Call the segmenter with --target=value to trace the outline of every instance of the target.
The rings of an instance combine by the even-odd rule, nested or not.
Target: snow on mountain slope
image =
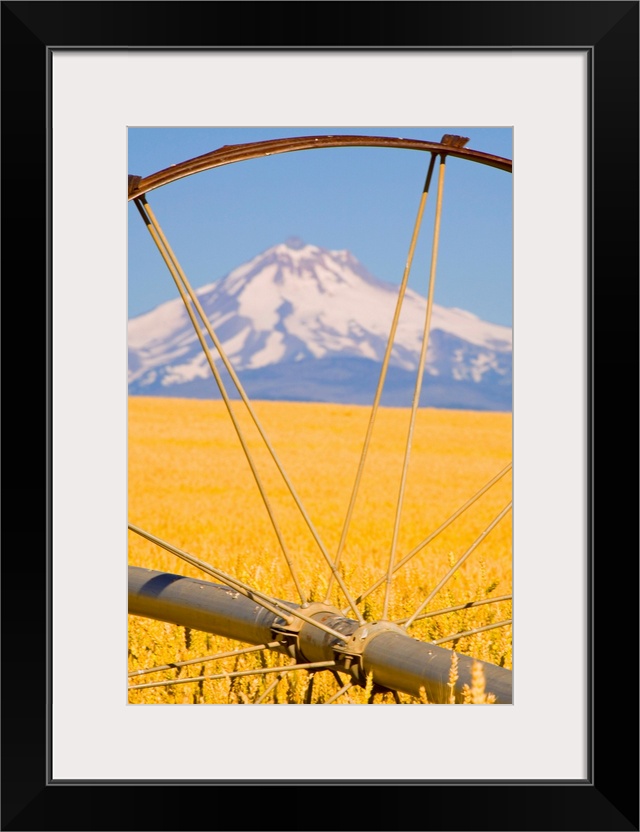
[[[320,361],[325,375],[329,360],[349,358],[379,364],[382,360],[396,304],[398,287],[375,279],[349,251],[331,251],[293,239],[268,249],[219,280],[196,290],[200,302],[234,367],[256,379],[259,372],[277,366],[279,375],[304,361],[306,379]],[[129,321],[129,392],[158,395],[203,395],[189,392],[190,383],[212,376],[180,297]],[[427,373],[450,383],[469,382],[480,386],[485,381],[508,386],[510,397],[512,333],[510,328],[485,322],[467,311],[433,306]],[[408,288],[406,294],[390,365],[404,371],[415,370],[418,364],[427,300]]]

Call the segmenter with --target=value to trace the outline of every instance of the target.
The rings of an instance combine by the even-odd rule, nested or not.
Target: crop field
[[[129,522],[277,598],[298,602],[297,591],[256,484],[223,402],[142,397],[129,398]],[[415,548],[511,461],[512,414],[429,409],[418,410],[395,554],[396,561]],[[368,407],[327,404],[255,402],[255,410],[322,541],[333,557],[337,551],[369,418]],[[339,571],[354,598],[387,573],[410,413],[399,408],[380,408]],[[282,664],[282,655],[256,652],[207,663],[204,657],[245,646],[220,637],[129,615],[129,671],[203,657],[200,662],[146,676],[141,681],[186,678]],[[502,479],[394,575],[389,604],[390,620],[408,618],[511,499],[511,472]],[[241,402],[233,403],[308,600],[324,600],[330,571]],[[512,593],[512,523],[508,512],[424,610],[433,611]],[[130,691],[130,703],[239,704],[255,701],[275,677],[271,674],[192,682]],[[512,628],[504,626],[442,644],[456,654],[474,656],[479,660],[468,702],[492,701],[483,688],[481,661],[512,668]],[[511,600],[417,620],[409,633],[425,642],[511,618]],[[182,560],[129,531],[129,564],[211,580]],[[294,704],[303,702],[309,676],[299,672],[285,675],[267,701]],[[318,673],[314,681],[314,701],[323,702],[340,689],[331,673]],[[361,609],[366,620],[378,620],[383,609],[384,585],[366,597]],[[350,702],[366,703],[370,690],[355,687],[349,692]],[[344,597],[334,581],[329,602],[345,609]],[[400,693],[402,703],[425,702]],[[375,703],[394,703],[393,697],[377,696]]]

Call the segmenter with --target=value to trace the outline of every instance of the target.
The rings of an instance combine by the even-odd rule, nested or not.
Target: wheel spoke
[[[393,531],[392,541],[390,549],[382,615],[382,620],[387,619],[396,549],[401,516],[403,507],[407,473],[413,438],[416,415],[419,403],[428,346],[435,285],[436,270],[441,220],[446,156],[441,156],[440,160],[436,203],[436,207],[428,295],[423,336],[415,388],[405,449],[400,486],[396,506],[396,514]]]
[[[421,196],[414,226],[407,259],[398,295],[393,319],[386,346],[379,378],[372,406],[364,442],[348,507],[334,564],[338,568],[346,541],[363,473],[383,389],[404,299],[418,237],[427,200],[435,161],[435,154],[431,154],[430,164]],[[329,600],[332,588],[333,573],[330,577],[325,598],[325,603]]]
[[[136,205],[170,271],[182,298],[195,330],[224,400],[268,511],[303,604],[307,601],[300,587],[291,561],[276,523],[265,492],[261,484],[239,425],[235,417],[223,383],[186,298],[187,294],[197,310],[202,321],[236,387],[238,392],[250,415],[286,486],[321,553],[330,567],[332,576],[337,580],[348,603],[360,622],[364,620],[309,516],[267,436],[239,379],[186,276],[180,266],[145,197],[135,200]]]
[[[265,649],[276,649],[281,646],[280,642],[274,641],[272,642],[263,644],[207,656],[156,666],[151,668],[136,670],[129,672],[129,678],[136,677],[162,671],[179,668],[199,663],[205,663],[222,659],[261,651]]]
[[[428,545],[465,511],[473,504],[508,472],[513,467],[511,462],[505,468],[484,486],[432,533],[399,561],[395,565],[393,570],[394,574],[411,559]],[[355,600],[359,604],[370,594],[383,584],[387,575],[383,575]]]
[[[287,675],[287,671],[283,671],[272,681],[258,698],[254,702],[254,704],[262,704],[267,698],[275,689],[282,679]]]
[[[510,501],[494,520],[488,526],[447,573],[407,621],[402,626],[406,629],[412,625],[417,617],[428,604],[475,550],[486,537],[498,524],[511,509],[513,503]]]
[[[502,596],[474,601],[461,604],[422,614],[415,617],[414,621],[422,620],[476,607],[489,604],[512,600],[512,594]],[[401,625],[408,621],[408,618],[396,619],[393,623]]]
[[[315,672],[309,672],[309,678],[306,692],[305,693],[304,704],[311,704],[312,700]]]
[[[223,381],[191,307],[189,300],[196,303],[204,324],[218,349],[228,370],[231,366],[203,311],[184,274],[153,214],[145,197],[135,203],[174,280],[220,392],[253,475],[302,603],[306,604],[306,596],[301,587],[293,561],[290,555],[272,507],[243,433],[234,411]],[[240,392],[239,382],[236,381]]]
[[[331,704],[339,698],[346,693],[354,686],[354,682],[347,682],[344,686],[323,703],[322,704],[326,705]]]
[[[335,661],[327,661],[269,668],[261,668],[238,671],[224,672],[216,674],[146,683],[135,685],[130,685],[128,690],[135,690],[199,682],[210,680],[228,679],[254,675],[262,675],[272,673],[290,672],[294,670],[307,670],[315,668],[328,668],[335,665]]]
[[[461,632],[435,640],[431,644],[438,645],[457,640],[461,638],[473,635],[479,633],[511,625],[512,623],[512,619],[509,619],[489,624],[470,630]]]
[[[292,617],[296,617],[315,627],[324,631],[344,642],[344,635],[328,626],[304,614],[297,608],[291,607],[277,599],[268,596],[199,559],[146,531],[132,524],[127,524],[130,530],[152,542],[184,560],[191,565],[220,580],[232,587],[256,603],[285,620],[290,625]]]

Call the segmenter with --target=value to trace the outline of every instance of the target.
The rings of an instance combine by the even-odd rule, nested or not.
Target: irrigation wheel
[[[218,417],[223,408],[237,449],[244,453],[242,472],[252,483],[239,491],[258,495],[273,542],[252,560],[243,553],[244,527],[259,509],[251,502],[227,523],[238,545],[235,561],[215,562],[217,539],[192,539],[189,528],[181,528],[178,540],[166,540],[156,528],[140,525],[138,506],[130,497],[129,638],[129,702],[358,704],[511,703],[511,433],[499,464],[488,451],[485,465],[466,472],[452,492],[458,502],[444,511],[434,498],[445,486],[437,472],[422,481],[414,469],[429,470],[429,455],[440,438],[455,430],[456,414],[420,407],[431,323],[447,163],[480,164],[496,169],[496,176],[512,170],[510,160],[467,148],[465,137],[447,134],[438,142],[351,135],[309,136],[224,147],[145,177],[129,176],[128,200],[134,203],[173,278],[211,372],[212,394],[216,388],[222,401],[199,403],[197,413]],[[264,403],[251,401],[154,213],[150,192],[186,177],[226,165],[291,152],[345,147],[373,147],[419,152],[426,158],[426,174],[375,395],[366,419],[362,408],[346,410],[356,427],[358,451],[346,486],[343,473],[326,480],[332,449],[320,445],[320,468],[300,474],[292,447],[300,427],[288,425],[289,443],[282,424],[276,424],[276,440],[267,425],[272,414]],[[435,206],[424,329],[411,408],[385,409],[380,403],[429,193]],[[393,451],[401,451],[393,486],[376,496],[385,507],[374,516],[387,528],[382,538],[375,522],[352,544],[360,508],[372,481],[369,471],[380,435],[394,436]],[[498,533],[509,568],[497,582],[483,550]],[[424,511],[420,536],[408,545],[403,520]],[[166,568],[149,568],[147,554],[164,553]],[[209,476],[212,481],[224,465],[211,458]],[[487,441],[481,425],[471,443]],[[322,491],[322,515],[312,494]],[[279,566],[273,566],[274,549],[279,550]],[[426,456],[420,457],[420,445],[429,445]],[[465,576],[471,562],[476,564],[470,578]],[[471,535],[464,544],[458,530]]]

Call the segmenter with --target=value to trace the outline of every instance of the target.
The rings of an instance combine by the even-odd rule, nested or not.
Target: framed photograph
[[[164,166],[164,172],[130,179],[128,248],[128,337],[129,695],[131,704],[512,704],[512,329],[513,285],[512,128],[472,128],[460,130],[396,127],[368,128],[128,128],[128,167],[136,172]],[[229,589],[205,587],[198,564],[208,549],[206,575]],[[184,619],[168,600],[176,590],[185,598]],[[210,627],[202,618],[205,588]],[[217,149],[192,158],[200,147]]]
[[[336,41],[335,7],[328,4],[2,3],[2,9],[5,82],[3,89],[5,288],[21,287],[15,303],[44,335],[42,347],[18,325],[30,357],[5,362],[10,391],[35,389],[28,367],[40,367],[47,439],[28,441],[24,406],[5,408],[11,432],[46,461],[42,487],[34,485],[33,465],[21,463],[10,468],[21,536],[8,534],[4,562],[4,720],[3,829],[338,829],[638,829],[637,662],[627,646],[637,626],[637,539],[628,532],[637,507],[623,479],[629,436],[636,434],[637,368],[638,3],[367,3],[371,27],[361,30],[362,4],[339,5],[343,44]],[[129,428],[127,404],[127,307],[133,242],[124,183],[134,156],[131,131],[148,131],[145,153],[154,155],[153,136],[168,131],[266,130],[283,136],[359,132],[388,136],[398,127],[413,138],[443,126],[443,142],[464,131],[504,131],[513,139],[513,630],[513,702],[489,709],[401,708],[403,692],[387,707],[244,708],[179,700],[138,707],[127,696],[127,518]],[[235,22],[216,43],[200,43],[207,13],[223,10]],[[282,43],[282,16],[296,11],[304,23],[292,44]],[[35,504],[44,517],[41,545],[31,546],[31,513]],[[191,786],[206,787],[216,806],[193,804]],[[275,790],[276,809],[256,809],[269,788]],[[254,32],[236,41],[250,6]],[[418,9],[430,36],[415,44]],[[142,172],[181,165],[189,153]],[[370,809],[371,787],[386,790]]]

